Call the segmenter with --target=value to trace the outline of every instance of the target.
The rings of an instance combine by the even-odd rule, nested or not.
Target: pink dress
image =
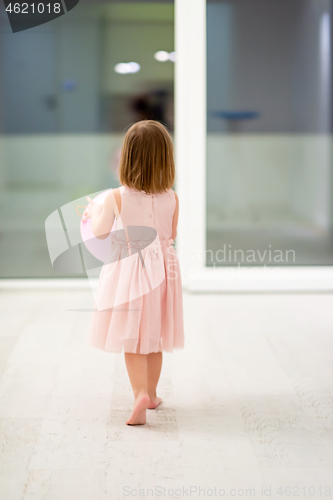
[[[125,352],[145,354],[161,351],[171,352],[184,347],[184,335],[182,285],[179,261],[173,245],[172,232],[172,220],[176,205],[175,192],[171,189],[163,193],[150,194],[121,185],[121,211],[111,235],[110,257],[103,265],[99,279],[88,339],[88,345],[110,352]]]

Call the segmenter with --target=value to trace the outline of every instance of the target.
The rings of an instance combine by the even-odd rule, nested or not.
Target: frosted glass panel
[[[332,2],[311,0],[233,0],[207,2],[207,249],[206,266],[251,265],[333,265],[332,208],[332,69]]]
[[[173,135],[173,112],[174,59],[159,60],[154,54],[162,50],[169,54],[174,53],[174,6],[172,1],[109,1],[97,2],[89,0],[81,2],[67,15],[38,27],[13,34],[6,16],[4,2],[0,2],[0,258],[0,278],[86,277],[85,273],[79,271],[72,275],[62,274],[52,268],[48,253],[44,222],[53,213],[73,201],[90,194],[118,186],[117,171],[121,146],[128,126],[142,119],[154,119],[164,122]],[[75,210],[71,215],[79,228],[80,219]],[[138,65],[127,66],[130,62]]]

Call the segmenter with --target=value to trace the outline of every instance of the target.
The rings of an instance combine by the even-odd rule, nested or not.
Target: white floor
[[[208,498],[235,497],[323,499],[333,497],[333,294],[200,295],[184,293],[186,349],[165,355],[160,384],[160,395],[165,401],[157,411],[149,411],[146,426],[129,427],[125,423],[132,406],[132,395],[122,354],[103,353],[86,345],[92,298],[90,291],[0,291],[1,328],[0,333],[0,500],[28,499],[79,500],[137,498]]]

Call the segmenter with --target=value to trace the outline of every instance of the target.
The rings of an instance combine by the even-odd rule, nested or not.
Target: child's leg
[[[143,394],[147,394],[147,355],[142,354],[126,353],[125,351],[125,361],[128,374],[135,398],[139,395]]]
[[[162,366],[162,352],[157,352],[155,353],[151,353],[147,355],[147,386],[148,394],[150,398],[150,403],[148,407],[150,409],[154,409],[161,403],[162,399],[156,396],[157,385],[159,380]]]
[[[147,355],[130,353],[125,353],[125,361],[130,381],[133,391],[135,400],[132,413],[126,424],[131,425],[144,424],[146,421],[146,410],[150,401],[147,391]]]

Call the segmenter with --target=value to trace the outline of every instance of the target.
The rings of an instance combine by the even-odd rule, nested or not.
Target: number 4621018
[[[35,5],[34,3],[29,4],[27,3],[19,4],[21,3],[13,3],[15,4],[10,3],[6,9],[6,11],[12,14],[37,13],[43,14],[44,13],[52,13],[57,14],[61,13],[61,3],[55,3],[52,5],[49,3],[45,5],[43,3],[39,3]]]

